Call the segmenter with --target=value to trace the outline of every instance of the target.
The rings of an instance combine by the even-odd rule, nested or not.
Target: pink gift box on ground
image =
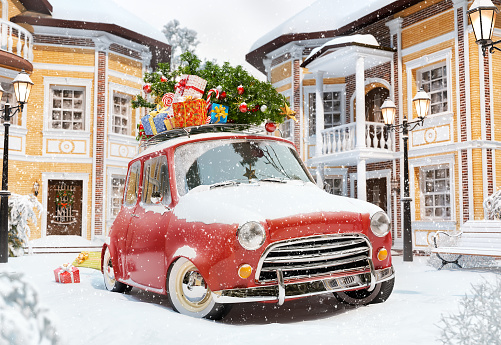
[[[75,267],[71,265],[70,265],[65,266],[63,265],[54,270],[54,273],[56,282],[63,283],[80,283],[80,279],[79,272],[78,268]]]

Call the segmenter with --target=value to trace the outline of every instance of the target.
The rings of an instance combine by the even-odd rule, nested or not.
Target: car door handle
[[[139,215],[135,214],[132,214],[132,218],[133,217],[139,218]]]

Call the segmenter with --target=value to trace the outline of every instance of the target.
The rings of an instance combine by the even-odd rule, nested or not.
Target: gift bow
[[[60,269],[60,273],[65,272],[70,272],[71,274],[73,266],[74,265],[67,263],[69,264],[64,264],[60,266],[61,270]]]
[[[221,117],[224,119],[226,119],[227,115],[228,115],[224,106],[222,105],[218,105],[220,106],[216,106],[214,109],[215,114],[214,115],[217,120],[213,123],[218,123],[221,121]]]

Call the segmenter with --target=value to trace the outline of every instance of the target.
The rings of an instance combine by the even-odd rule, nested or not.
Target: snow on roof
[[[251,47],[250,52],[283,35],[290,34],[315,32],[338,29],[358,19],[390,4],[396,0],[353,0],[349,1],[333,0],[318,0],[302,11],[295,15],[260,38]]]
[[[347,36],[343,36],[337,37],[327,42],[321,46],[313,49],[309,55],[306,60],[312,56],[324,47],[329,46],[346,43],[358,43],[375,46],[379,46],[379,44],[373,35],[367,34],[361,35],[363,34],[357,34],[355,35]]]
[[[87,22],[114,24],[162,42],[167,43],[166,37],[162,33],[162,32],[147,22],[140,19],[126,9],[115,3],[110,0],[89,0],[81,1],[75,0],[71,1],[65,0],[49,0],[53,7],[52,17],[56,19],[71,20]]]

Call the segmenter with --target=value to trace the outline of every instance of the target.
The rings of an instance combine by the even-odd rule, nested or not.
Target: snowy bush
[[[42,208],[41,203],[32,195],[25,195],[11,194],[8,204],[9,210],[9,256],[20,256],[24,253],[22,247],[28,243],[30,235],[30,228],[27,221],[31,220],[36,226],[37,222],[37,215],[40,215]]]
[[[501,190],[498,190],[493,194],[485,199],[483,203],[484,208],[487,212],[490,220],[491,219],[501,220]]]
[[[22,279],[19,273],[0,272],[0,345],[22,345],[41,344],[45,345],[54,344],[59,344],[60,340],[50,319],[47,311],[39,306],[38,297],[36,292],[33,287]]]
[[[499,278],[493,283],[485,282],[479,285],[472,285],[472,292],[470,296],[464,296],[460,302],[459,313],[448,316],[442,316],[439,327],[441,328],[441,335],[440,339],[443,344],[474,345],[501,345],[501,279]]]

